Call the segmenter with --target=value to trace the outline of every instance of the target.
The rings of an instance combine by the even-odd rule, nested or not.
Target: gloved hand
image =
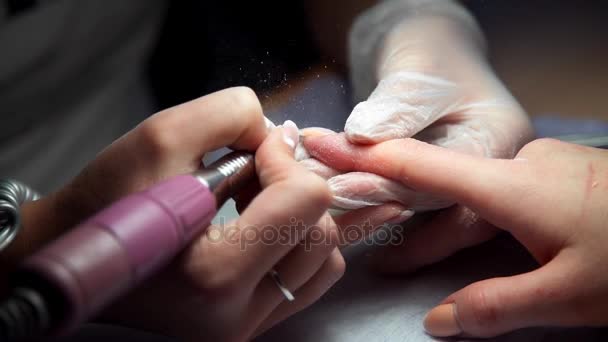
[[[387,140],[411,137],[466,154],[496,158],[511,158],[533,135],[530,123],[522,108],[498,79],[485,59],[483,37],[474,20],[466,10],[452,1],[434,0],[386,0],[362,15],[354,24],[351,35],[350,60],[354,90],[358,99],[368,99],[356,106],[345,126],[345,139],[353,145],[374,144]],[[440,260],[463,248],[483,242],[495,236],[497,230],[466,207],[456,205],[435,215],[423,224],[409,230],[403,245],[392,250],[391,262],[377,262],[380,271],[393,273],[411,271]],[[310,169],[325,177],[334,195],[333,206],[347,209],[356,209],[391,202],[397,202],[417,212],[449,207],[453,202],[449,198],[441,199],[414,188],[405,178],[397,182],[363,171],[343,173],[335,170],[345,147],[335,143],[341,139],[326,139],[322,148],[325,154],[323,161],[315,160],[303,161]],[[324,135],[332,132],[310,130],[303,135]],[[314,158],[320,151],[310,151]],[[306,158],[307,154],[302,152],[300,158]]]
[[[485,60],[483,38],[473,18],[461,7],[452,1],[436,0],[402,0],[398,1],[385,1],[363,14],[354,25],[351,35],[350,59],[353,84],[357,98],[363,98],[372,91],[368,98],[356,106],[345,125],[346,138],[353,144],[374,144],[388,140],[413,137],[430,143],[466,153],[481,156],[507,158],[512,157],[532,136],[529,122],[522,108],[497,78]],[[323,167],[314,162],[305,162],[334,176],[327,180],[335,196],[334,205],[346,209],[354,209],[395,201],[409,206],[417,211],[422,211],[448,207],[450,202],[433,199],[426,195],[414,194],[411,189],[376,175],[361,173],[339,175],[335,172],[328,172],[333,166],[331,162]]]

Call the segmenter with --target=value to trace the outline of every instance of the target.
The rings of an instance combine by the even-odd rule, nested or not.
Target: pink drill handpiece
[[[166,265],[190,242],[206,230],[219,207],[239,188],[254,177],[255,169],[252,154],[234,152],[209,167],[190,175],[177,176],[142,192],[130,195],[111,205],[27,259],[18,274],[13,296],[0,308],[0,340],[17,340],[39,336],[64,334],[97,313],[113,301]]]

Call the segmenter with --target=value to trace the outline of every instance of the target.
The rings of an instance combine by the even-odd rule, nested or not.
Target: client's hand
[[[450,296],[430,312],[425,321],[425,327],[429,333],[439,336],[468,335],[483,337],[492,336],[520,328],[534,326],[599,326],[608,324],[608,263],[608,232],[606,225],[608,206],[608,152],[549,140],[538,140],[528,144],[518,153],[516,160],[495,160],[469,156],[411,139],[394,140],[365,148],[349,144],[343,136],[331,135],[325,137],[307,138],[304,142],[313,155],[322,161],[329,160],[341,171],[371,172],[392,179],[416,190],[451,200],[468,207],[490,223],[509,232],[527,248],[541,266],[532,272],[511,277],[491,279],[472,284]],[[400,263],[408,264],[406,248],[418,250],[417,255],[430,254],[453,248],[455,240],[461,247],[476,243],[475,231],[457,229],[459,222],[444,219],[442,225],[427,226],[401,247],[385,249],[378,256],[378,262],[398,268]]]

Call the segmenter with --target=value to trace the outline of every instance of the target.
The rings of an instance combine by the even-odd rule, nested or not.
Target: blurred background
[[[498,73],[530,115],[552,114],[566,117],[608,119],[605,100],[608,93],[608,3],[604,1],[500,1],[470,1],[469,5],[483,27],[490,46],[490,57]]]
[[[326,58],[311,37],[310,30],[314,29],[307,20],[305,1],[266,1],[262,2],[227,1],[218,2],[187,0],[174,0],[171,4],[162,38],[151,64],[151,77],[162,106],[178,103],[203,93],[238,84],[248,85],[262,94],[267,106],[272,107],[291,94],[309,78],[315,78],[319,73],[338,72],[341,66],[332,58]],[[553,115],[562,117],[607,120],[606,99],[608,92],[608,3],[600,0],[583,1],[543,0],[520,1],[514,0],[469,0],[464,3],[473,12],[483,29],[489,43],[491,60],[499,75],[528,112],[532,116]],[[346,30],[347,23],[336,22],[337,29]],[[282,95],[270,99],[269,94]]]

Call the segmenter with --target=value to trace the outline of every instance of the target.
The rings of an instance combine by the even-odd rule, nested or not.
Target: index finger
[[[268,130],[261,106],[254,92],[250,89],[241,87],[223,90],[160,112],[146,119],[135,128],[105,149],[88,165],[84,171],[59,193],[56,202],[69,204],[72,212],[77,214],[69,215],[69,220],[59,225],[67,227],[72,225],[126,194],[144,189],[162,180],[175,175],[189,173],[200,168],[203,155],[220,147],[231,146],[237,149],[253,151],[260,145],[267,135]]]
[[[512,163],[505,160],[491,159],[485,159],[463,154],[413,139],[404,139],[392,140],[369,146],[350,144],[343,134],[318,137],[305,137],[304,142],[311,155],[339,171],[346,172],[358,171],[374,173],[406,184],[418,191],[447,195],[459,200],[476,201],[468,198],[470,187],[480,190],[495,192],[496,184],[504,184],[507,169],[512,169]]]
[[[188,161],[194,161],[197,168],[204,153],[223,147],[229,146],[235,149],[253,151],[260,145],[267,135],[268,125],[257,97],[251,89],[243,87],[237,87],[219,91],[157,113],[140,124],[129,136],[136,143],[143,148],[151,148],[153,153],[162,157],[168,155],[174,160],[184,158]]]
[[[530,205],[528,196],[530,186],[536,178],[530,173],[526,163],[495,159],[486,159],[459,153],[413,139],[393,140],[370,146],[362,146],[350,144],[343,135],[328,135],[321,137],[306,137],[304,143],[312,156],[343,172],[354,171],[371,172],[401,182],[417,191],[428,193],[468,206],[495,224],[503,227],[512,221],[513,214],[520,213]]]

